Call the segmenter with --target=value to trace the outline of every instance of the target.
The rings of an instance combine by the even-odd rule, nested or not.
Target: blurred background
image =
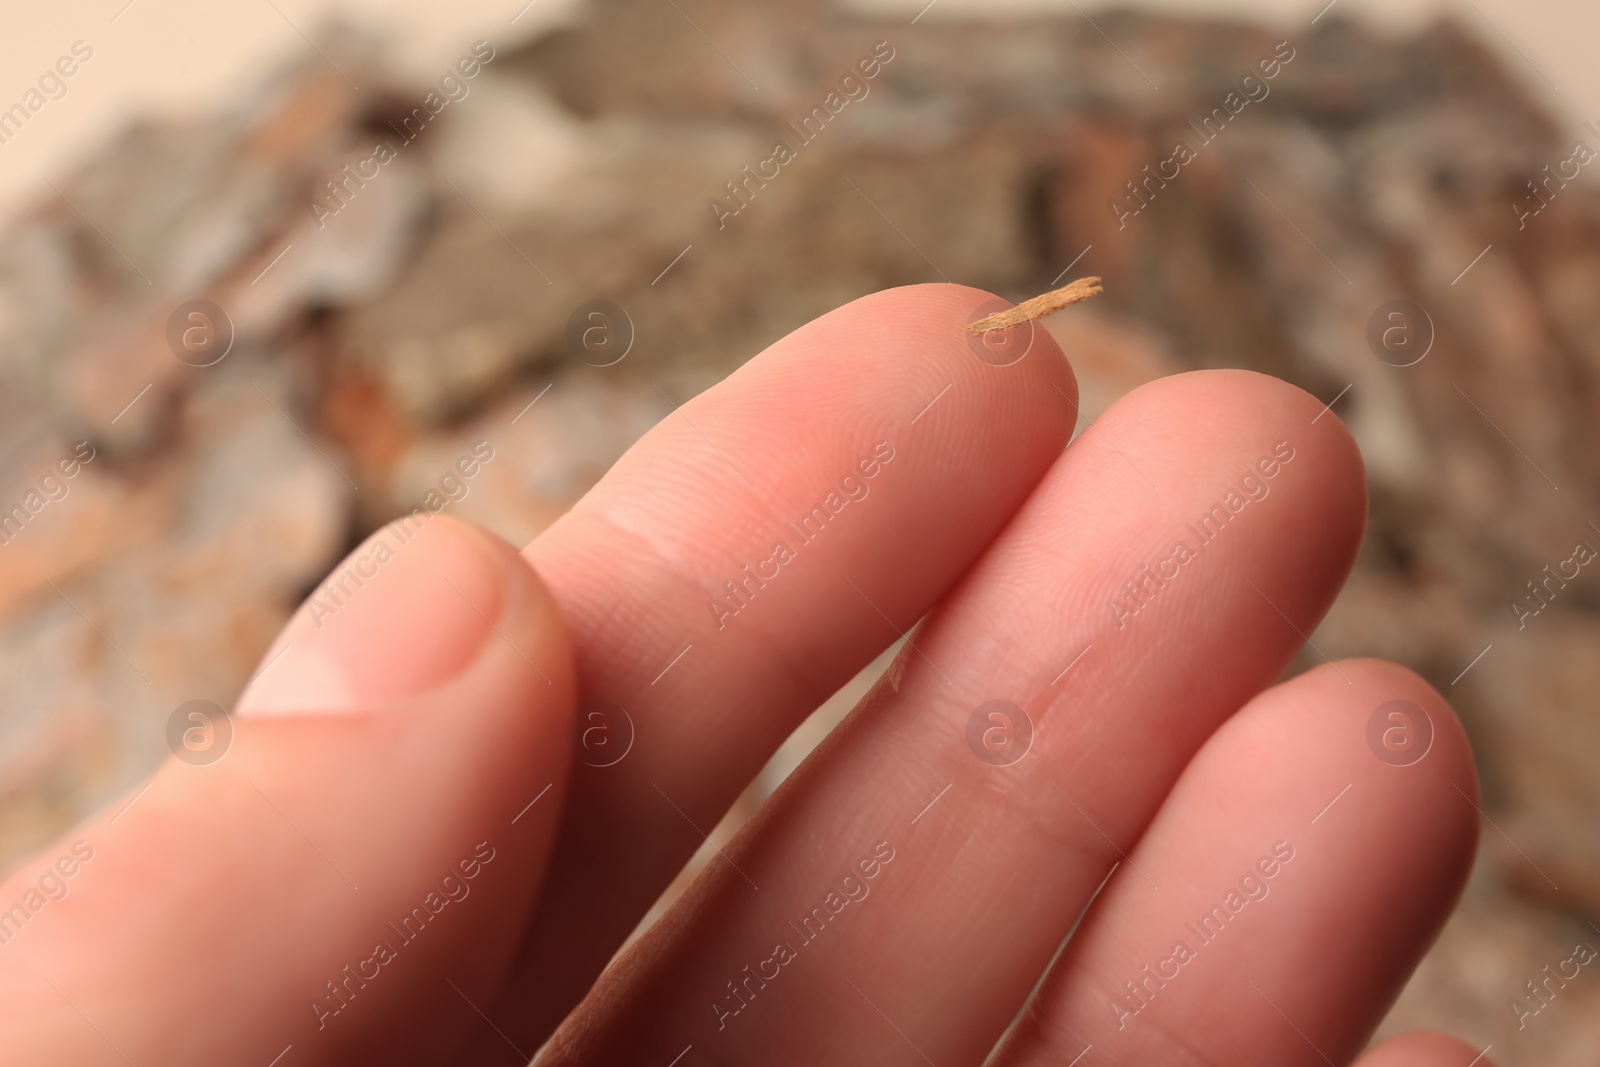
[[[1142,381],[1192,367],[1244,366],[1281,376],[1321,397],[1358,437],[1371,474],[1372,525],[1354,577],[1313,640],[1327,656],[1383,655],[1415,668],[1451,699],[1474,735],[1484,786],[1484,848],[1463,905],[1383,1028],[1433,1026],[1458,1032],[1508,1066],[1600,1063],[1600,978],[1586,972],[1522,1027],[1511,1004],[1540,971],[1600,936],[1600,564],[1600,200],[1589,164],[1600,159],[1600,7],[1571,1],[1238,0],[1143,5],[979,0],[747,3],[714,0],[238,0],[94,0],[10,11],[0,47],[0,853],[0,869],[133,786],[167,755],[167,718],[189,699],[231,705],[282,622],[342,554],[375,527],[439,492],[449,510],[523,544],[556,518],[652,423],[790,330],[849,299],[890,286],[947,278],[1024,299],[1069,276],[1102,274],[1106,294],[1047,323],[1079,372],[1085,422]],[[882,71],[770,180],[733,199],[726,184],[763,159],[881,41]],[[722,841],[870,682],[870,669],[798,731],[712,837]],[[471,481],[440,481],[480,441],[495,453]]]

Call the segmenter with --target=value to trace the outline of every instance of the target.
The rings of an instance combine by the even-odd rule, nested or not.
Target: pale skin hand
[[[1465,738],[1443,699],[1401,667],[1349,660],[1271,685],[1342,585],[1365,523],[1363,468],[1348,434],[1308,395],[1241,371],[1186,374],[1135,390],[1070,446],[1077,387],[1044,331],[1021,362],[1000,368],[973,356],[964,327],[986,293],[927,285],[864,298],[794,333],[650,432],[576,509],[523,552],[444,517],[407,539],[390,528],[378,572],[331,620],[300,612],[268,657],[284,655],[243,699],[227,756],[205,767],[170,761],[148,784],[16,867],[0,888],[0,908],[23,900],[78,840],[93,852],[0,948],[0,1063],[522,1063],[546,1042],[549,1064],[978,1064],[1004,1036],[999,1065],[1311,1065],[1354,1061],[1458,897],[1476,844],[1475,778]],[[888,675],[651,931],[584,997],[607,960],[774,748],[815,705],[930,611]],[[1434,728],[1427,756],[1405,767],[1377,759],[1366,738],[1373,709],[1398,698],[1422,707]],[[627,709],[637,734],[622,760],[602,768],[573,759],[575,707],[604,699]],[[1021,705],[1034,725],[1030,750],[1014,764],[982,759],[967,740],[973,711],[993,699]],[[1292,452],[1217,536],[1181,564],[1162,564],[1187,528],[1281,445]],[[1365,1055],[1360,1067],[1467,1067],[1477,1050],[1439,1035],[1409,1035]],[[787,528],[851,475],[852,498],[805,544]],[[1147,566],[1168,568],[1137,613],[1108,604]],[[1222,933],[1197,938],[1191,926],[1222,902]],[[1095,905],[1058,959],[1055,953],[1092,897]],[[725,598],[727,580],[745,581],[743,603]],[[1047,970],[1026,1015],[1006,1029]]]

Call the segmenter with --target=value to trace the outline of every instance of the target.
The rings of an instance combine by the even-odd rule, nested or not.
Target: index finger
[[[1017,327],[1011,354],[997,355],[973,341],[964,326],[998,304],[990,294],[957,285],[922,285],[864,297],[795,331],[658,425],[567,515],[524,551],[556,596],[570,630],[579,670],[580,716],[600,706],[617,748],[576,765],[551,871],[494,1023],[519,1044],[538,1045],[579,999],[619,944],[764,762],[804,716],[916,623],[1006,523],[1065,446],[1076,420],[1076,385],[1066,361],[1043,328]],[[489,1032],[479,1061],[493,1061],[507,1046]],[[631,727],[631,749],[614,765],[591,766],[613,758]]]

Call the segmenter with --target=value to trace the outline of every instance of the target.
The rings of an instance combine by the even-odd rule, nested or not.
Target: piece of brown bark
[[[1063,287],[1032,298],[1014,307],[970,323],[967,328],[975,336],[988,332],[1018,325],[1026,321],[1040,318],[1087,299],[1103,291],[1097,275],[1076,280]]]

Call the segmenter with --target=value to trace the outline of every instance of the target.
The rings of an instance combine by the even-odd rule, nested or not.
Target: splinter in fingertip
[[[1070,305],[1084,301],[1103,291],[1100,277],[1092,276],[1075,280],[1067,285],[1030,299],[1014,307],[970,323],[967,328],[975,337],[996,330],[1005,329],[1052,314]]]

